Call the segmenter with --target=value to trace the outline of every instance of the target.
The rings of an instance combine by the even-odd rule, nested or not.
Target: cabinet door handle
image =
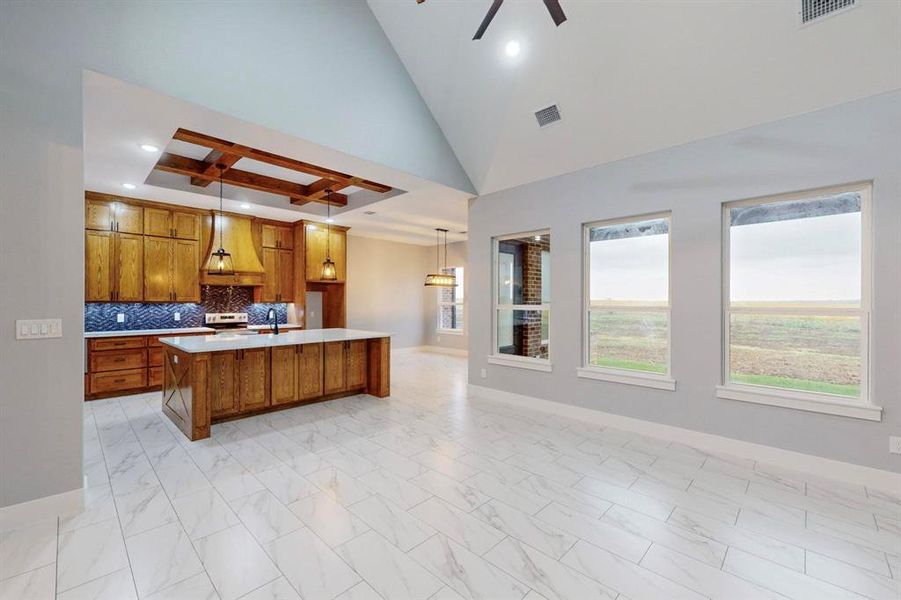
[[[116,223],[116,229],[114,229],[118,232],[119,231],[119,227],[120,225],[118,221]]]
[[[114,222],[112,219],[110,222],[110,231],[113,231],[114,229]]]

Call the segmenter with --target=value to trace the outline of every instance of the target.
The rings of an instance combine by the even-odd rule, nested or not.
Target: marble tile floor
[[[403,352],[395,354],[392,398],[351,397],[213,426],[212,439],[191,443],[160,413],[158,393],[91,402],[84,405],[84,468],[87,500],[84,510],[0,533],[0,600],[148,599],[415,600],[757,599],[901,599],[901,492],[869,489],[624,432],[466,396],[466,359],[429,353]]]

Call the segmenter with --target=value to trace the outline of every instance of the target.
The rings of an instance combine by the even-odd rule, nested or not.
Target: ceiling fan
[[[476,32],[472,40],[477,40],[481,39],[504,0],[493,0],[492,4]],[[544,3],[550,14],[550,15],[556,26],[558,26],[567,20],[558,0],[543,0]],[[418,5],[426,1],[424,0],[416,0]]]

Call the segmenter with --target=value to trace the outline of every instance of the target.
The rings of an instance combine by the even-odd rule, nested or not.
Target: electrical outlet
[[[117,323],[124,323],[125,321],[125,314],[123,313],[117,313]]]
[[[487,369],[483,368],[481,370],[481,378],[487,378]]]
[[[180,312],[176,311],[173,316],[175,322],[176,321],[180,321],[180,317],[181,318]]]
[[[901,454],[901,436],[889,436],[889,452],[895,454]]]

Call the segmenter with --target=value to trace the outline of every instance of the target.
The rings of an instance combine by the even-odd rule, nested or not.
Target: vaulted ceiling
[[[556,28],[540,0],[506,0],[481,41],[470,39],[490,6],[490,1],[369,0],[369,4],[478,192],[482,194],[900,88],[901,84],[901,3],[893,0],[858,1],[857,7],[802,27],[798,13],[800,0],[718,2],[683,0],[560,0],[568,20]],[[533,112],[552,103],[558,104],[563,120],[546,128],[538,128]],[[503,50],[509,40],[520,42],[521,54],[511,58]]]

